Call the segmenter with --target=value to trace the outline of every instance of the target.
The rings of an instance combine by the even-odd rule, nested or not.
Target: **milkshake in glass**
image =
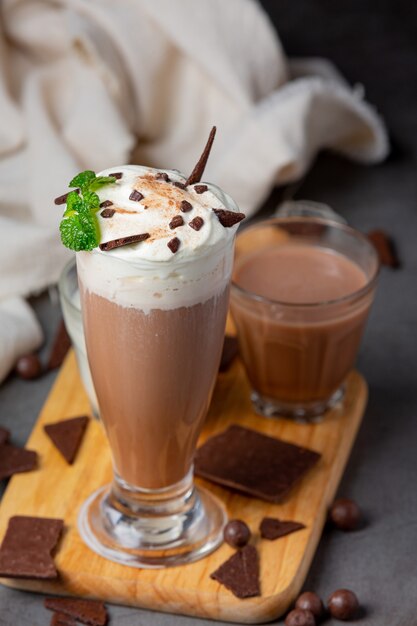
[[[160,567],[192,561],[212,551],[221,541],[225,515],[222,507],[211,495],[193,486],[193,457],[197,440],[210,402],[221,355],[228,304],[235,232],[243,216],[229,196],[213,185],[197,183],[185,186],[186,180],[179,172],[130,165],[108,169],[99,176],[114,176],[116,181],[97,190],[101,206],[97,213],[101,244],[90,251],[77,251],[77,264],[87,352],[101,417],[109,440],[114,466],[114,483],[94,493],[84,505],[79,516],[79,528],[84,541],[99,554],[114,561],[138,567]],[[126,238],[138,234],[134,243],[126,243]]]

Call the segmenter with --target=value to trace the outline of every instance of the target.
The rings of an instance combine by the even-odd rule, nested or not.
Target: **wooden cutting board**
[[[112,478],[108,446],[100,423],[92,419],[89,425],[74,465],[69,467],[43,431],[43,424],[89,412],[89,405],[80,381],[74,354],[70,352],[28,441],[27,447],[39,453],[39,469],[12,478],[1,503],[0,512],[0,539],[4,535],[9,517],[17,514],[64,518],[66,529],[55,558],[60,575],[59,582],[48,582],[2,579],[2,583],[12,587],[45,593],[68,594],[102,599],[111,603],[142,607],[155,610],[243,623],[260,623],[274,619],[283,614],[301,589],[323,529],[329,504],[333,499],[362,419],[367,397],[367,385],[357,372],[350,373],[343,409],[333,409],[320,424],[304,425],[281,419],[268,419],[257,416],[252,409],[249,398],[249,387],[240,362],[236,361],[228,372],[220,375],[201,440],[224,429],[231,423],[238,423],[290,442],[309,447],[321,453],[322,459],[295,488],[285,504],[275,505],[238,495],[204,481],[200,481],[223,501],[231,518],[238,517],[247,521],[254,535],[253,540],[260,552],[261,597],[239,600],[208,576],[234,552],[226,543],[215,552],[202,560],[188,565],[162,570],[138,570],[107,561],[89,550],[78,536],[76,521],[80,506],[91,493]],[[303,522],[308,528],[272,542],[259,539],[258,526],[264,515]]]

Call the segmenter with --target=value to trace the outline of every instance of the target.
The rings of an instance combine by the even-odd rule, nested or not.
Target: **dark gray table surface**
[[[378,227],[388,230],[396,240],[404,266],[399,272],[383,268],[376,300],[357,365],[369,381],[370,395],[366,416],[338,493],[357,499],[369,520],[365,529],[349,534],[325,530],[304,588],[318,591],[325,599],[335,588],[346,587],[355,590],[367,611],[360,624],[376,626],[413,626],[417,624],[417,341],[416,337],[417,315],[417,80],[416,5],[406,2],[341,1],[337,3],[281,0],[264,0],[263,4],[272,17],[290,54],[325,56],[333,59],[352,82],[363,82],[368,98],[376,104],[388,123],[393,139],[393,154],[384,164],[368,169],[331,155],[321,155],[297,193],[297,197],[326,202],[342,213],[351,224],[365,231]],[[52,373],[35,382],[23,382],[12,376],[0,387],[0,423],[12,428],[15,443],[24,444],[56,375]],[[39,595],[0,588],[0,625],[5,626],[45,626],[51,615],[42,608],[42,599]],[[111,623],[118,626],[205,625],[207,621],[120,607],[110,607]],[[33,301],[49,342],[60,315],[59,308],[45,294]],[[277,190],[265,205],[264,214],[273,208],[281,195]]]

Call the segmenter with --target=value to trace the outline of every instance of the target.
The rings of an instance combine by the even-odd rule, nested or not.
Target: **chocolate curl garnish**
[[[138,234],[120,238],[108,241],[99,245],[100,250],[105,251],[109,251],[114,249],[120,247],[134,243],[142,242],[150,237],[150,233],[141,233],[143,234]]]
[[[187,186],[197,183],[200,181],[205,169],[210,153],[216,132],[216,128],[217,127],[213,126],[208,139],[207,143],[199,160],[187,180],[185,184]]]
[[[246,217],[244,213],[234,212],[229,210],[219,209],[214,209],[213,207],[213,211],[217,216],[221,224],[226,228],[231,227],[243,220]]]
[[[61,205],[66,203],[68,195],[72,192],[70,191],[54,199],[55,206],[56,205]],[[80,190],[78,188],[73,190],[74,191],[78,194],[80,193]]]

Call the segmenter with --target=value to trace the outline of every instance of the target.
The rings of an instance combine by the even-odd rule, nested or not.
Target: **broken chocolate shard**
[[[208,186],[206,185],[195,185],[194,188],[197,194],[201,194],[207,191],[208,190]]]
[[[260,595],[259,570],[259,557],[256,548],[251,545],[246,545],[243,549],[239,550],[226,561],[214,572],[209,576],[213,579],[217,581],[228,589],[237,597],[241,599]]]
[[[241,221],[246,217],[244,213],[236,212],[228,210],[221,209],[217,209],[213,208],[213,211],[217,216],[220,222],[224,227],[228,228],[233,226]]]
[[[15,474],[30,471],[37,467],[37,452],[20,448],[10,444],[4,443],[0,448],[0,480],[10,477]]]
[[[158,172],[155,176],[155,177],[157,180],[161,180],[166,182],[170,182],[170,179],[167,173],[163,172]]]
[[[82,440],[86,428],[89,420],[88,416],[79,416],[51,424],[44,425],[44,429],[46,433],[60,452],[68,464],[72,464]]]
[[[263,518],[259,527],[262,538],[270,540],[274,540],[292,533],[305,528],[305,525],[301,523],[292,521],[286,521],[280,520],[276,518]]]
[[[107,208],[100,212],[101,217],[106,218],[112,218],[116,212],[114,209]]]
[[[236,425],[232,425],[226,430],[206,441],[197,451],[195,458],[195,473],[199,476],[250,496],[276,503],[281,502],[295,484],[318,462],[320,455],[316,452],[263,434],[257,431]]]
[[[177,215],[173,217],[169,224],[169,228],[172,229],[174,229],[184,224],[184,221],[182,217],[183,216]]]
[[[192,210],[192,204],[186,200],[182,200],[180,206],[180,210],[183,212],[188,212]]]
[[[234,360],[237,356],[239,351],[238,346],[238,342],[236,337],[230,335],[226,335],[224,341],[220,364],[219,369],[220,372],[224,372],[228,370]]]
[[[144,195],[140,192],[138,190],[134,189],[131,193],[129,197],[130,200],[137,202],[141,201],[144,197]]]
[[[47,552],[20,551],[0,550],[0,577],[14,578],[19,579],[55,579],[59,576],[51,556]]]
[[[71,346],[71,340],[67,332],[64,321],[62,319],[58,326],[52,347],[49,356],[47,368],[51,370],[61,366],[69,349]]]
[[[58,612],[67,615],[84,624],[91,626],[105,626],[108,620],[108,616],[106,608],[103,602],[94,600],[78,598],[45,598],[44,605],[46,609]]]
[[[50,626],[77,626],[77,622],[76,621],[73,617],[66,615],[62,613],[53,613],[50,624]]]
[[[119,180],[123,177],[123,173],[121,172],[114,172],[109,174],[108,175],[108,176],[113,177],[117,180]]]
[[[113,202],[109,200],[104,200],[106,201],[101,202],[99,206],[101,207],[99,208],[106,208],[113,205]]]
[[[369,232],[367,236],[376,249],[378,253],[379,258],[382,265],[390,267],[397,270],[401,265],[395,244],[392,238],[382,230],[375,230],[370,232]]]
[[[199,216],[197,216],[191,220],[188,224],[190,227],[197,231],[199,231],[202,227],[204,224],[204,219]]]
[[[68,195],[72,192],[70,191],[54,199],[54,203],[57,205],[61,205],[66,203]],[[78,194],[80,193],[80,191],[77,187],[77,189],[71,190]]]
[[[209,136],[208,140],[201,156],[185,184],[187,186],[192,185],[200,181],[205,169],[210,153],[215,136],[216,132],[216,128],[214,125]]]
[[[186,184],[179,181],[175,181],[174,183],[173,181],[173,185],[181,189],[185,189],[186,188]]]
[[[132,235],[108,241],[99,245],[100,250],[105,251],[109,251],[114,249],[120,247],[127,245],[144,241],[150,237],[149,233],[142,233],[140,234]]]
[[[180,241],[177,237],[173,237],[167,244],[172,253],[176,253],[178,250],[180,245]]]
[[[8,442],[9,440],[10,435],[10,431],[9,430],[5,428],[0,426],[0,446]]]

